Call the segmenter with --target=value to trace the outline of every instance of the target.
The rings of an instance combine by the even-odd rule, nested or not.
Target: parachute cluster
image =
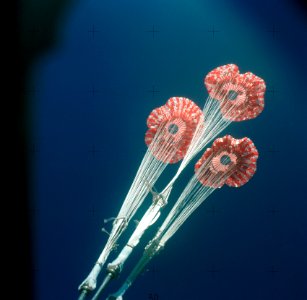
[[[145,134],[145,142],[148,148],[132,184],[118,214],[114,219],[112,229],[107,242],[96,263],[87,277],[79,287],[80,293],[79,300],[85,299],[90,291],[96,288],[98,276],[111,252],[133,216],[144,201],[149,192],[152,196],[152,202],[129,239],[115,260],[107,264],[107,275],[91,300],[97,300],[110,280],[117,277],[123,268],[124,264],[148,227],[154,224],[160,216],[161,208],[167,205],[174,183],[185,168],[197,154],[213,141],[211,147],[206,149],[197,161],[194,167],[195,172],[162,224],[145,248],[143,255],[119,290],[106,299],[113,299],[120,300],[136,278],[153,257],[164,247],[167,242],[202,202],[217,189],[226,185],[230,187],[239,187],[247,183],[255,175],[258,156],[258,152],[252,140],[246,137],[238,139],[228,135],[216,138],[231,122],[239,122],[255,118],[263,111],[264,105],[265,84],[264,80],[250,72],[240,74],[237,65],[229,64],[215,68],[203,79],[209,95],[202,110],[190,99],[183,97],[172,97],[164,105],[153,110],[147,118],[147,130]],[[181,161],[174,176],[161,192],[154,191],[154,185],[168,164],[174,164]]]

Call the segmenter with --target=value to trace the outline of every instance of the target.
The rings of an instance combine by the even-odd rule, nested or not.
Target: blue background
[[[78,299],[77,287],[87,275],[108,237],[100,231],[104,218],[116,216],[146,150],[144,139],[147,117],[151,110],[162,105],[172,96],[187,96],[203,108],[207,93],[203,85],[203,77],[215,67],[229,63],[237,63],[242,73],[250,71],[263,78],[267,85],[265,110],[257,119],[231,124],[221,135],[230,134],[238,138],[247,136],[253,140],[260,153],[257,173],[249,183],[238,189],[225,188],[215,191],[181,228],[126,294],[125,299],[193,299],[306,300],[306,173],[306,135],[305,131],[306,103],[306,13],[295,2],[279,1],[169,1],[102,1],[73,1],[58,21],[56,46],[42,55],[35,61],[28,82],[28,89],[33,92],[30,106],[32,161],[31,173],[33,250],[35,275],[34,282],[37,300]],[[144,246],[155,230],[151,229],[144,237],[139,248],[133,254],[120,278],[110,284],[104,296],[116,290],[140,255]],[[163,213],[164,217],[193,173],[191,165],[182,175],[176,184],[168,206]],[[176,166],[169,166],[156,185],[161,190],[175,170]],[[128,238],[134,227],[132,222],[120,241],[121,247]],[[152,200],[148,197],[135,218],[139,219]]]

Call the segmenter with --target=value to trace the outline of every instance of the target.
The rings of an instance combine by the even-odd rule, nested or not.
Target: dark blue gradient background
[[[147,117],[151,110],[162,105],[172,96],[186,96],[202,107],[207,96],[202,78],[215,67],[229,63],[236,63],[242,72],[250,71],[265,79],[267,86],[265,111],[256,119],[230,125],[223,133],[239,138],[247,136],[253,140],[260,153],[257,172],[251,181],[240,189],[223,188],[215,192],[188,220],[126,294],[125,299],[150,300],[208,299],[213,300],[306,300],[307,277],[306,272],[306,121],[306,15],[300,6],[289,1],[174,1],[104,1],[93,0],[74,2],[59,22],[57,46],[37,59],[28,87],[36,90],[31,105],[33,155],[32,184],[32,207],[35,212],[33,220],[36,295],[39,300],[59,300],[78,299],[77,287],[89,272],[108,237],[100,231],[104,219],[116,215],[129,188],[146,149],[144,138]],[[105,295],[116,290],[140,255],[144,246],[154,231],[150,230],[142,240],[139,248],[133,254],[120,278],[111,283]],[[164,217],[193,173],[190,165],[176,184],[168,206],[163,213]],[[163,187],[177,168],[170,165],[157,184],[158,189]],[[132,222],[120,241],[121,246],[126,241],[134,226]],[[135,218],[139,218],[152,201],[148,197]],[[153,87],[160,92],[153,95],[149,92]],[[157,31],[154,36],[149,31],[154,27]],[[213,28],[218,31],[214,35],[210,32]]]

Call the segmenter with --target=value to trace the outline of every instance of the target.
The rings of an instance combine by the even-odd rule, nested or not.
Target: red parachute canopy
[[[239,187],[247,183],[254,174],[256,170],[256,164],[258,157],[258,152],[254,144],[249,138],[245,137],[241,139],[236,139],[229,135],[227,135],[222,138],[219,138],[214,141],[212,147],[207,149],[195,165],[195,170],[197,178],[203,185],[216,188],[220,188],[225,184],[232,187]]]
[[[266,88],[264,80],[250,72],[248,72],[240,75],[238,67],[234,64],[226,64],[228,65],[220,66],[213,70],[205,77],[204,82],[210,96],[215,99],[221,102],[221,111],[224,117],[232,121],[241,121],[254,118],[260,114],[264,108],[264,95]]]
[[[175,163],[182,159],[185,155],[189,146],[198,123],[204,119],[202,111],[195,103],[187,98],[179,97],[173,97],[168,100],[166,104],[153,110],[147,119],[147,123],[148,129],[145,135],[145,142],[150,149],[152,153],[157,159],[166,163]]]

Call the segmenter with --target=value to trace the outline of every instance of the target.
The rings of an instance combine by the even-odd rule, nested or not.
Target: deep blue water
[[[116,216],[146,150],[144,139],[147,117],[151,110],[162,105],[172,96],[186,96],[202,107],[207,96],[202,78],[215,67],[228,63],[237,63],[242,73],[250,71],[265,79],[267,86],[265,110],[257,119],[230,125],[221,135],[230,134],[238,138],[248,136],[253,140],[260,153],[257,172],[251,181],[240,189],[223,188],[215,192],[190,218],[149,266],[149,271],[139,278],[127,293],[125,299],[181,300],[186,299],[235,300],[306,300],[306,184],[306,22],[304,13],[294,3],[283,1],[255,1],[247,2],[219,0],[213,1],[161,1],[101,1],[75,1],[62,17],[58,31],[60,38],[55,48],[41,56],[34,66],[29,85],[38,91],[32,100],[33,143],[37,149],[33,162],[33,206],[37,213],[33,220],[36,294],[38,300],[56,300],[78,299],[77,287],[89,272],[108,237],[100,232],[104,218]],[[150,237],[148,232],[128,262],[122,276],[111,284],[105,295],[116,290],[140,255],[143,247]],[[174,189],[169,206],[173,203],[192,174],[191,166],[181,176]],[[176,168],[171,165],[157,184],[158,189],[163,187]],[[136,218],[151,204],[149,196]],[[133,223],[121,240],[122,246],[133,228]],[[156,93],[149,92],[154,88]]]

